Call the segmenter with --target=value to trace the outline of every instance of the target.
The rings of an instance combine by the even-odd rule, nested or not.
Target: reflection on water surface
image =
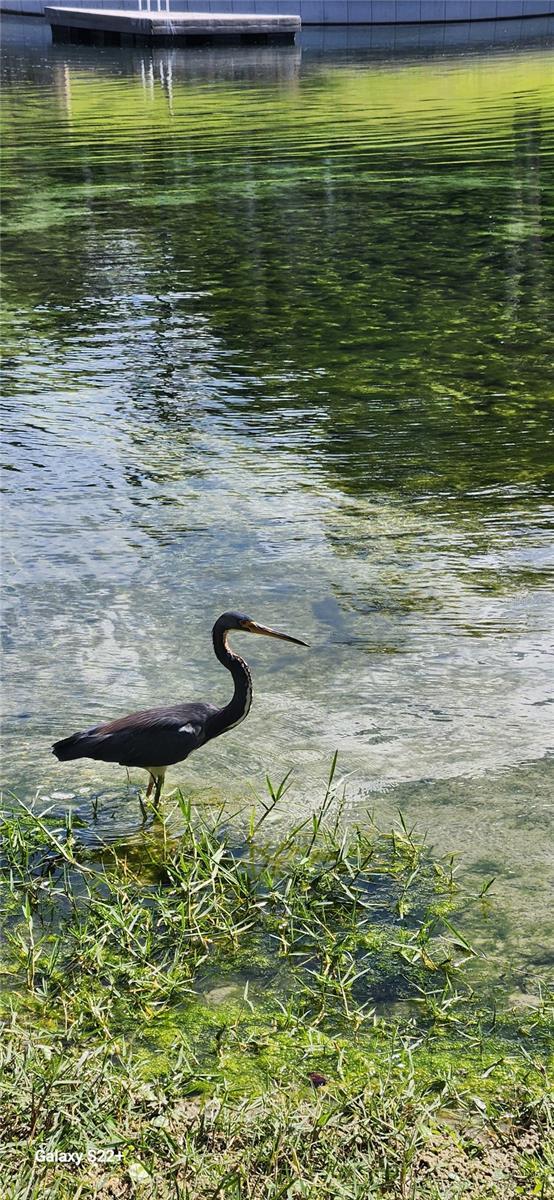
[[[254,670],[255,702],[249,722],[172,772],[194,795],[234,797],[295,766],[295,806],[310,804],[338,746],[356,814],[370,804],[382,823],[399,807],[443,851],[455,850],[478,883],[496,872],[501,943],[529,971],[543,956],[548,934],[548,747],[552,740],[551,605],[551,392],[553,67],[548,44],[461,54],[310,53],[308,48],[201,53],[91,50],[50,45],[17,24],[5,50],[5,481],[6,783],[21,794],[73,792],[88,823],[90,791],[104,789],[96,828],[106,835],[136,830],[139,816],[122,771],[93,763],[55,764],[48,747],[54,736],[145,704],[198,697],[224,700],[230,688],[211,652],[208,629],[217,613],[232,606],[311,641],[310,654],[237,637]]]

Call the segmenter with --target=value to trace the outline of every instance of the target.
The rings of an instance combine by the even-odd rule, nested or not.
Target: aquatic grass
[[[120,848],[105,849],[102,869],[87,867],[86,887],[80,879],[78,895],[67,867],[73,863],[73,848],[60,869],[61,836],[52,834],[55,869],[43,904],[42,890],[24,888],[24,920],[8,935],[14,955],[27,964],[31,955],[33,980],[40,963],[42,987],[56,988],[60,971],[66,988],[76,967],[93,979],[106,968],[112,977],[163,977],[166,986],[231,969],[240,970],[253,958],[259,972],[286,964],[306,994],[319,1001],[321,1016],[338,1004],[344,1015],[355,1015],[350,1000],[370,973],[386,989],[386,962],[397,992],[402,979],[408,991],[420,982],[421,968],[437,971],[445,978],[456,967],[443,936],[437,943],[441,953],[428,951],[444,908],[442,900],[433,905],[428,895],[420,918],[407,921],[406,893],[415,888],[417,851],[412,842],[393,837],[370,842],[367,834],[355,829],[348,846],[344,834],[336,841],[321,826],[321,812],[275,846],[244,844],[219,825],[197,824],[190,818],[176,846],[159,848],[155,842],[144,858],[147,875],[158,875],[156,884],[136,877]],[[52,920],[52,890],[67,902],[63,930],[64,954],[52,971],[46,958]],[[355,1007],[358,1020],[368,1002],[366,998]],[[16,909],[17,884],[12,884],[12,907]],[[291,860],[290,843],[296,842],[297,853]],[[427,890],[433,885],[420,867]],[[27,965],[27,986],[32,983]]]
[[[454,882],[453,863],[437,863],[401,819],[390,833],[345,824],[335,760],[320,808],[283,834],[267,823],[286,792],[286,779],[252,812],[197,811],[178,793],[179,833],[172,832],[174,816],[145,830],[140,848],[123,842],[91,848],[79,839],[79,822],[23,804],[2,815],[3,1017],[1,1096],[5,1171],[13,1197],[123,1196],[274,1198],[304,1196],[442,1197],[444,1180],[462,1163],[476,1181],[473,1193],[460,1178],[447,1195],[491,1197],[475,1165],[503,1150],[504,1196],[526,1195],[518,1186],[546,1196],[552,1163],[544,1142],[551,1124],[547,1061],[553,1023],[547,995],[526,1015],[485,1010],[468,980],[466,966],[475,956],[457,921],[457,907],[474,902]],[[79,1164],[54,1155],[82,1154]]]

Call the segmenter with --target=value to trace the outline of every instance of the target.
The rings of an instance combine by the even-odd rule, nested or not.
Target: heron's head
[[[232,611],[228,611],[221,615],[216,622],[213,631],[215,637],[216,632],[223,633],[232,630],[242,631],[278,639],[304,646],[309,645],[299,639],[257,623],[244,614]]]

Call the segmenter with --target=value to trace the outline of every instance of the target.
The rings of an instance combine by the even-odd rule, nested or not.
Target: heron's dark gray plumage
[[[252,680],[247,664],[227,645],[227,635],[232,630],[261,634],[302,645],[306,643],[258,624],[242,614],[226,611],[215,623],[212,633],[215,654],[221,663],[231,672],[234,682],[234,694],[229,703],[221,708],[208,703],[194,702],[142,710],[72,735],[55,743],[52,751],[60,761],[88,758],[147,770],[151,776],[147,796],[155,785],[155,800],[159,799],[166,768],[187,758],[191,752],[242,721],[249,712],[252,696]]]

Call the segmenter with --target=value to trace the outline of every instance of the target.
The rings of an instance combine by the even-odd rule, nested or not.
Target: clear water
[[[440,853],[455,852],[471,887],[497,876],[491,930],[501,963],[515,963],[521,988],[552,962],[551,758],[554,694],[552,667],[552,397],[554,57],[549,39],[448,53],[322,52],[305,48],[155,52],[54,47],[36,22],[7,23],[4,58],[4,411],[5,785],[26,800],[40,792],[77,807],[87,831],[136,834],[141,815],[123,769],[84,761],[58,765],[49,753],[52,739],[141,706],[188,698],[227,699],[230,683],[212,655],[209,633],[217,613],[231,606],[310,641],[310,651],[237,637],[255,675],[255,701],[248,723],[201,751],[167,777],[200,800],[260,794],[267,769],[275,780],[294,767],[293,815],[316,802],[335,747],[348,782],[350,811],[359,820],[369,807],[384,826],[399,808]],[[93,823],[90,796],[99,793],[98,816]]]

